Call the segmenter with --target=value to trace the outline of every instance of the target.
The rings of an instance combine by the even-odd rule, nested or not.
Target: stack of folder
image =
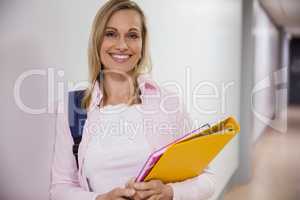
[[[158,179],[165,183],[181,181],[198,176],[208,165],[234,136],[240,131],[240,127],[237,121],[233,117],[229,117],[207,128],[201,127],[189,133],[169,144],[156,151],[151,154],[136,178],[138,182]]]

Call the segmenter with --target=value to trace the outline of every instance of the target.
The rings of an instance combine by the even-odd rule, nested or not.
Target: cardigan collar
[[[154,82],[149,74],[141,74],[143,75],[139,75],[137,79],[139,89],[140,89],[141,93],[141,97],[142,99],[144,95],[149,94],[159,94],[159,89],[158,85]],[[102,92],[100,89],[99,82],[97,81],[96,80],[93,87],[91,103],[88,110],[91,111],[95,109],[100,102],[103,96]]]

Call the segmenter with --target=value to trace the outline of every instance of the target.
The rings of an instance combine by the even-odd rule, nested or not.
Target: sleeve
[[[173,200],[206,200],[213,196],[215,189],[215,175],[213,171],[208,167],[199,176],[179,182],[171,183],[167,184],[172,187],[173,191]],[[193,123],[190,116],[186,110],[184,104],[179,99],[180,103],[179,106],[180,108],[177,113],[176,119],[178,127],[177,126],[179,133],[174,137],[179,137],[183,135],[181,134],[190,132],[193,128]]]
[[[172,187],[173,191],[173,200],[206,200],[210,198],[214,193],[215,187],[214,174],[210,169],[206,169],[203,173],[198,176],[181,182],[169,183],[167,184]]]
[[[72,150],[73,141],[71,135],[67,120],[65,109],[63,108],[63,104],[59,104],[57,109],[56,128],[56,134],[54,147],[52,164],[51,171],[50,196],[50,200],[95,200],[98,194],[91,192],[86,191],[81,187],[80,187],[78,175],[78,171],[76,166],[76,162],[73,155]],[[61,112],[59,111],[64,110]]]

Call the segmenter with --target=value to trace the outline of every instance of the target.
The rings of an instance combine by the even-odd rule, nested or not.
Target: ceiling
[[[300,0],[260,0],[261,4],[271,17],[276,24],[283,27],[288,32],[294,35],[300,35]]]

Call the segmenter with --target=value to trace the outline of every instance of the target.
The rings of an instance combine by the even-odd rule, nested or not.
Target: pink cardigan
[[[79,162],[79,171],[77,169],[74,157],[72,153],[72,148],[73,142],[69,128],[68,119],[67,103],[59,103],[58,108],[56,126],[56,134],[51,173],[50,200],[95,200],[98,194],[90,191],[86,176],[83,168],[83,164],[85,160],[85,154],[90,136],[93,130],[93,124],[89,124],[89,114],[95,110],[102,96],[98,83],[95,83],[92,95],[92,101],[87,113],[87,119],[84,127],[82,140],[79,149],[78,164]],[[189,118],[180,103],[178,95],[164,90],[161,88],[152,80],[143,75],[138,78],[138,84],[141,91],[141,99],[142,101],[141,110],[148,123],[150,122],[150,128],[145,129],[145,134],[150,145],[153,149],[153,151],[172,141],[188,130],[188,126],[184,122],[189,122]],[[174,183],[169,183],[172,187],[174,195],[174,200],[202,200],[210,198],[214,192],[214,174],[206,169],[202,174],[197,177],[180,182]],[[156,126],[151,126],[151,124],[156,124]]]

